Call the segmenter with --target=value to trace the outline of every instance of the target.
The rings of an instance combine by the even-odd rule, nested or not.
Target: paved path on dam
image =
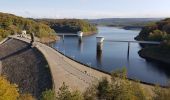
[[[50,69],[53,80],[55,90],[56,94],[57,92],[61,86],[62,86],[63,82],[72,90],[78,90],[82,92],[83,92],[87,89],[86,88],[93,84],[97,82],[104,77],[107,77],[109,80],[111,77],[111,76],[107,74],[101,72],[93,69],[91,68],[76,62],[76,61],[70,59],[64,56],[57,51],[50,47],[46,45],[39,42],[35,42],[35,47],[43,54],[47,61]],[[11,36],[9,37],[13,38],[30,43],[30,40],[28,39],[15,36]]]

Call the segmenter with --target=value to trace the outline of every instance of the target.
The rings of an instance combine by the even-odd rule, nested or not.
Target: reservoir
[[[127,57],[128,43],[116,42],[110,42],[104,41],[103,46],[103,50],[101,54],[97,54],[96,49],[96,36],[102,36],[107,40],[112,40],[133,41],[135,37],[139,34],[140,30],[127,30],[119,28],[113,27],[100,27],[102,26],[98,27],[98,33],[90,36],[86,36],[82,38],[82,42],[80,44],[78,37],[76,36],[65,36],[64,41],[64,43],[62,39],[59,41],[55,43],[53,43],[53,48],[54,48],[66,55],[82,63],[90,66],[103,71],[111,73],[113,71],[118,69],[122,69],[124,66],[127,70],[128,78],[138,80],[149,83],[164,85],[165,86],[168,82],[170,78],[170,70],[169,65],[167,65],[160,63],[152,61],[147,61],[139,56],[138,52],[141,48],[139,44],[137,43],[131,43],[130,48],[129,60]]]

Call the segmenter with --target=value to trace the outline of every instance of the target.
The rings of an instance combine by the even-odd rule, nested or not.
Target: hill
[[[85,33],[85,35],[89,35],[93,34],[97,32],[97,28],[93,25],[84,20],[76,19],[36,19],[36,21],[43,23],[47,25],[48,25],[58,33],[78,33],[76,32],[81,31]]]
[[[149,45],[149,46],[144,45],[144,48],[143,49],[139,51],[139,55],[144,58],[150,59],[166,63],[170,64],[170,51],[169,53],[170,49],[170,19],[168,18],[163,20],[162,20],[155,23],[151,23],[144,27],[137,37],[134,39],[138,40],[153,41],[158,41],[163,42],[159,45],[153,46]]]
[[[170,40],[170,19],[168,18],[154,23],[150,23],[144,27],[137,37],[135,38],[138,40],[150,40],[157,41]]]
[[[87,20],[92,24],[100,25],[109,26],[118,27],[122,27],[126,29],[141,28],[147,24],[151,22],[155,22],[160,20],[160,18],[104,18],[102,19],[95,19]]]
[[[8,36],[9,35],[11,35],[17,33],[21,33],[22,30],[26,30],[28,34],[32,32],[34,32],[37,37],[41,38],[45,37],[54,36],[55,31],[53,30],[48,26],[42,23],[36,22],[32,20],[16,16],[11,14],[3,13],[0,12],[0,40]]]

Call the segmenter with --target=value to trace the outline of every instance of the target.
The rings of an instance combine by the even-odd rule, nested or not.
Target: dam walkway
[[[87,89],[86,88],[97,82],[104,77],[108,78],[109,79],[112,77],[109,75],[96,70],[81,64],[75,61],[70,59],[59,53],[59,52],[48,46],[39,42],[35,42],[35,46],[44,56],[48,63],[51,73],[53,81],[54,88],[55,90],[56,95],[58,91],[61,86],[62,86],[63,82],[69,87],[71,91],[75,90],[79,90],[79,91],[83,92]],[[27,42],[28,43],[30,43],[30,39],[23,38],[15,36],[11,36],[8,38],[12,38]]]

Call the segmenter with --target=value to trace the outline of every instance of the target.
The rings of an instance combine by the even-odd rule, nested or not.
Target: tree
[[[0,14],[0,37],[3,38],[7,37],[9,35],[13,34],[17,32],[17,33],[21,33],[22,30],[26,30],[29,35],[32,31],[33,32],[36,34],[34,35],[40,38],[45,37],[52,36],[56,37],[54,36],[55,31],[48,26],[42,23],[34,21],[33,20],[24,18],[9,14],[1,13]]]
[[[41,100],[56,100],[56,98],[54,90],[47,90],[43,92],[41,98]]]
[[[97,100],[97,94],[96,85],[91,85],[93,86],[88,87],[84,93],[84,99],[87,100]]]
[[[112,94],[110,93],[111,91],[111,85],[110,85],[108,80],[105,78],[103,78],[102,81],[100,81],[97,87],[97,91],[98,89],[97,94],[97,95],[99,98],[100,99],[112,99],[110,98]]]
[[[158,86],[156,86],[154,90],[155,96],[153,99],[154,100],[169,100],[170,94],[170,89],[163,89]]]
[[[97,85],[92,88],[95,88],[96,89],[96,96],[95,94],[95,92],[90,92],[94,94],[93,96],[88,94],[91,94],[87,92],[89,92],[89,90],[88,89],[85,93],[88,98],[86,99],[86,97],[85,96],[85,100],[91,100],[96,100],[96,98],[100,100],[146,100],[146,95],[144,93],[143,89],[139,86],[138,82],[132,82],[127,79],[126,71],[125,67],[123,70],[119,70],[112,73],[112,81],[110,82],[106,79],[108,78],[103,78]],[[93,91],[95,91],[94,89]],[[96,97],[94,97],[95,95]],[[90,98],[92,99],[89,99]]]
[[[31,94],[25,93],[27,94],[21,94],[18,100],[36,100]]]
[[[75,91],[71,92],[69,91],[69,87],[65,85],[65,83],[63,83],[63,84],[59,89],[58,95],[57,96],[57,100],[83,100],[83,97],[79,91]]]
[[[17,100],[18,96],[19,98],[19,92],[18,94],[19,89],[18,89],[16,84],[12,84],[8,81],[7,81],[6,77],[2,76],[0,76],[0,100]]]

